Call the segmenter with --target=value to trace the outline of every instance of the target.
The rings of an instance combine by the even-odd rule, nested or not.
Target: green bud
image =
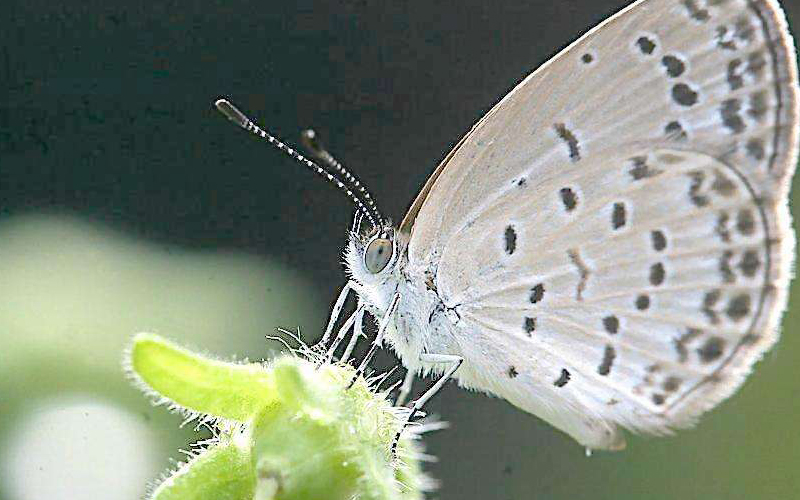
[[[355,497],[367,500],[417,500],[431,482],[422,472],[418,464],[419,450],[413,441],[420,428],[405,429],[395,458],[390,453],[391,444],[407,415],[407,409],[393,407],[373,385],[360,378],[349,388],[355,369],[346,365],[317,364],[296,354],[282,356],[270,363],[232,363],[215,360],[190,352],[155,335],[141,334],[135,337],[127,363],[135,381],[158,400],[188,415],[215,423],[218,438],[161,484],[150,497],[154,500],[211,499],[306,500],[310,499],[349,500]]]

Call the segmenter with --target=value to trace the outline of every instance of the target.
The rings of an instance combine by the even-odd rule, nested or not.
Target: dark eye
[[[369,243],[366,249],[364,257],[365,264],[367,268],[371,273],[376,274],[382,271],[387,265],[391,259],[393,251],[393,246],[391,240],[384,238],[377,238]]]

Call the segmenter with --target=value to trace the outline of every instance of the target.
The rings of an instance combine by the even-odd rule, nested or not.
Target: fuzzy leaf
[[[192,353],[155,335],[140,334],[134,340],[129,359],[130,370],[140,382],[184,408],[225,419],[214,423],[220,440],[164,481],[150,500],[218,499],[302,500],[323,498],[327,500],[420,500],[424,489],[430,484],[416,460],[419,450],[408,431],[400,441],[396,458],[389,451],[407,409],[394,408],[375,387],[360,377],[350,386],[356,371],[350,366],[337,364],[319,364],[311,350],[301,351],[312,360],[295,355],[284,355],[268,364],[241,364],[222,362]]]
[[[254,499],[255,476],[250,455],[230,442],[219,443],[212,446],[187,463],[157,487],[150,498],[152,500],[250,500]]]
[[[134,339],[130,357],[130,366],[136,377],[153,391],[190,411],[243,422],[247,421],[260,410],[276,401],[276,395],[272,374],[260,364],[237,364],[215,360],[186,350],[158,336],[150,334],[138,334]]]
[[[253,460],[257,472],[258,490],[274,491],[274,500],[300,500],[318,498],[333,500],[348,500],[355,497],[365,500],[407,500],[421,498],[420,489],[425,480],[416,460],[410,459],[415,449],[408,439],[401,439],[399,453],[403,460],[396,461],[388,452],[400,423],[396,412],[382,395],[376,394],[361,378],[348,390],[354,371],[350,366],[328,365],[317,368],[314,364],[295,357],[282,357],[272,367],[276,389],[282,403],[265,409],[253,420]]]

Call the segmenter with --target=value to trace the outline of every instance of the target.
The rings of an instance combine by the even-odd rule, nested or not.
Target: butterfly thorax
[[[459,350],[452,332],[459,319],[457,309],[440,295],[436,279],[435,265],[409,265],[405,238],[398,233],[395,243],[395,256],[384,271],[376,274],[369,272],[364,264],[363,253],[369,237],[352,233],[344,257],[351,283],[366,309],[379,321],[384,317],[395,294],[401,295],[397,307],[387,328],[386,339],[400,357],[406,367],[414,371],[439,371],[436,366],[422,366],[419,362],[420,353],[427,352],[458,354]]]

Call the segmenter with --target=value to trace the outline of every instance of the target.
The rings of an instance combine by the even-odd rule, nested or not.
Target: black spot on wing
[[[752,211],[748,209],[741,209],[737,215],[737,219],[736,226],[738,231],[743,235],[747,236],[752,235],[755,230],[755,220]]]
[[[662,388],[667,392],[675,392],[679,388],[681,383],[681,379],[675,376],[670,376],[662,383]]]
[[[654,177],[663,172],[661,170],[650,167],[647,163],[647,158],[643,156],[637,156],[630,159],[633,164],[633,166],[628,172],[634,180],[639,180]]]
[[[604,329],[610,334],[614,334],[618,333],[619,327],[619,320],[615,315],[611,315],[604,317],[602,321]]]
[[[625,204],[621,202],[617,202],[613,204],[612,215],[612,227],[615,231],[621,228],[626,225],[626,213]]]
[[[729,214],[725,211],[721,211],[718,216],[717,223],[715,227],[715,232],[720,238],[724,243],[729,243],[731,239],[730,231],[728,228],[728,223],[730,218]]]
[[[665,55],[662,59],[662,64],[666,71],[668,76],[672,78],[676,78],[682,75],[685,71],[685,63],[681,59],[674,55]]]
[[[731,283],[735,282],[736,278],[735,274],[731,267],[730,261],[733,256],[733,252],[729,250],[723,251],[723,253],[719,261],[718,267],[724,283]]]
[[[573,132],[568,129],[564,123],[560,123],[553,125],[559,137],[567,144],[570,158],[574,163],[580,160],[580,153],[579,144],[577,139]]]
[[[765,156],[764,144],[762,140],[758,138],[752,138],[747,141],[745,148],[746,148],[746,155],[754,160],[759,161],[763,160]]]
[[[569,381],[571,377],[570,372],[567,370],[562,368],[560,376],[552,383],[557,387],[562,387],[566,385]]]
[[[736,184],[718,170],[714,170],[714,180],[711,185],[711,189],[718,194],[724,197],[729,197],[736,193]]]
[[[763,53],[759,51],[749,53],[747,62],[746,71],[750,75],[757,80],[760,80],[763,76],[764,70],[766,66],[766,60]]]
[[[526,333],[530,336],[535,331],[536,327],[536,318],[532,317],[525,317],[523,323],[523,328]]]
[[[697,103],[698,99],[698,94],[696,91],[692,90],[690,86],[684,83],[678,83],[672,87],[672,97],[675,102],[682,106],[689,107]]]
[[[530,302],[534,304],[540,302],[543,298],[545,289],[542,283],[539,283],[531,289],[531,292],[529,298]]]
[[[751,299],[750,295],[746,293],[742,293],[732,298],[728,304],[725,313],[732,320],[738,322],[750,314],[751,303]]]
[[[755,250],[746,250],[738,266],[742,273],[747,277],[751,278],[755,276],[761,264],[758,254]]]
[[[724,349],[724,340],[719,337],[709,337],[706,341],[697,351],[698,354],[702,362],[709,363],[718,359],[722,356]]]
[[[737,51],[737,46],[733,38],[733,32],[729,30],[727,26],[720,26],[716,28],[716,33],[715,37],[717,42],[717,46],[722,49],[728,51]]]
[[[675,140],[684,140],[687,138],[687,134],[684,129],[680,122],[676,121],[671,121],[665,126],[664,131],[665,135],[669,138]]]
[[[515,229],[510,225],[506,227],[504,234],[505,246],[505,250],[508,255],[512,255],[516,249],[517,235]]]
[[[758,92],[755,92],[750,95],[749,100],[748,115],[759,122],[763,121],[769,108],[768,99],[767,95],[763,90]]]
[[[649,281],[653,286],[657,286],[661,285],[664,281],[665,277],[665,272],[663,264],[659,262],[650,266]]]
[[[615,358],[616,354],[614,347],[610,345],[606,345],[604,350],[604,354],[601,363],[598,367],[598,374],[605,376],[609,374]]]
[[[701,8],[696,0],[683,0],[682,2],[687,11],[688,15],[694,20],[700,22],[705,22],[710,19],[710,15],[707,9]]]
[[[740,16],[736,21],[734,27],[734,33],[736,37],[743,42],[748,43],[752,41],[754,37],[755,33],[755,29],[750,22],[749,18],[745,16]]]
[[[710,291],[705,294],[701,308],[704,314],[707,316],[710,323],[715,324],[719,323],[719,318],[715,309],[714,309],[721,296],[721,292],[718,288]]]
[[[733,134],[738,134],[744,131],[745,127],[745,123],[739,113],[741,109],[741,102],[737,99],[727,99],[721,103],[720,112],[723,124]]]
[[[674,344],[678,357],[678,361],[682,363],[686,362],[688,358],[688,351],[687,344],[691,343],[696,338],[704,334],[701,330],[694,328],[688,328],[686,332],[674,340]]]
[[[705,172],[698,170],[687,173],[691,179],[691,184],[689,190],[689,196],[691,201],[695,206],[700,207],[706,206],[709,202],[708,197],[700,194],[705,178]]]
[[[742,61],[739,59],[734,59],[729,61],[727,69],[727,81],[729,85],[731,92],[740,88],[744,85],[744,81],[741,73],[741,69]]]
[[[577,205],[577,197],[575,193],[570,187],[565,187],[560,189],[559,193],[563,204],[567,211],[571,211],[575,209]]]
[[[650,55],[655,51],[656,45],[654,41],[650,38],[646,36],[642,36],[637,39],[635,43],[641,52],[646,55]]]
[[[665,249],[667,244],[666,238],[664,234],[661,230],[656,230],[651,232],[651,238],[653,249],[658,252],[659,252]]]

